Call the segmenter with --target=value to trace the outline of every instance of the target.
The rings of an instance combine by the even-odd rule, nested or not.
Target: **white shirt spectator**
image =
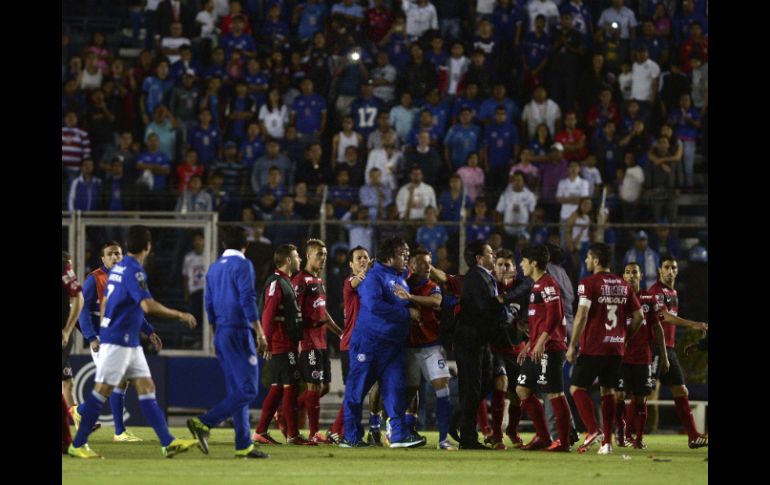
[[[550,32],[556,25],[559,19],[559,11],[557,5],[551,0],[531,0],[526,8],[528,13],[529,21],[529,30],[534,33],[535,29],[535,20],[538,15],[544,15],[546,19],[546,33]]]
[[[595,165],[594,167],[582,166],[580,172],[580,176],[588,182],[589,188],[589,197],[596,197],[596,187],[601,186],[602,182],[601,172],[599,170]]]
[[[386,103],[392,102],[395,98],[395,81],[397,77],[397,73],[395,67],[390,64],[387,64],[382,67],[378,66],[372,69],[371,74],[371,79],[376,80],[383,79],[389,83],[383,85],[373,87],[373,95],[381,99]]]
[[[283,105],[278,109],[269,110],[267,105],[262,105],[257,118],[263,123],[268,134],[274,138],[283,139],[285,133],[285,129],[289,122],[288,109],[286,105]]]
[[[630,9],[622,5],[620,11],[611,6],[603,11],[602,12],[596,26],[604,29],[606,33],[609,33],[612,22],[618,22],[620,29],[620,39],[629,40],[630,38],[630,28],[635,28],[638,24],[634,12]]]
[[[434,30],[438,29],[438,17],[435,7],[428,1],[424,6],[420,6],[417,2],[410,0],[402,0],[402,8],[406,17],[406,32],[409,36],[416,37],[420,37],[425,31],[433,29]]]
[[[644,172],[642,168],[638,166],[634,166],[626,169],[624,177],[620,186],[619,194],[621,199],[625,202],[634,203],[638,201],[640,196],[645,179]]]
[[[214,40],[217,38],[216,27],[216,11],[211,12],[211,13],[205,10],[201,10],[196,16],[196,22],[201,24],[201,32],[200,37]]]
[[[496,2],[496,0],[476,0],[476,10],[477,14],[491,15],[493,13]]]
[[[367,163],[365,170],[365,183],[370,184],[371,182],[369,174],[371,169],[375,167],[379,169],[382,173],[381,182],[392,189],[396,190],[396,172],[402,157],[401,151],[394,149],[390,157],[389,157],[385,148],[375,149],[369,152]]]
[[[164,37],[161,42],[161,49],[178,49],[184,45],[191,45],[191,41],[187,38],[183,37]],[[166,56],[168,58],[169,64],[173,64],[182,57],[178,54],[170,54]]]
[[[501,195],[495,210],[503,215],[503,222],[506,224],[528,224],[531,214],[534,210],[537,202],[537,198],[529,189],[525,187],[519,192],[514,191],[510,183]],[[505,226],[506,233],[510,235],[516,235],[525,234],[527,229],[525,226]]]
[[[527,124],[527,136],[530,137],[534,136],[536,128],[540,123],[546,123],[552,136],[556,133],[555,127],[556,120],[561,118],[562,114],[559,106],[552,99],[546,99],[544,103],[538,104],[534,99],[524,107],[521,120]]]
[[[632,67],[631,98],[638,101],[651,101],[653,82],[659,77],[661,72],[658,64],[648,58],[644,63],[635,62]]]
[[[418,220],[423,219],[425,210],[428,206],[437,207],[436,196],[433,187],[423,182],[421,182],[414,190],[412,197],[412,204],[408,219],[411,220]],[[399,217],[403,219],[409,200],[410,186],[410,182],[399,189],[396,199],[396,205],[399,213]]]
[[[185,256],[183,265],[182,274],[187,277],[187,287],[190,294],[196,291],[203,290],[205,285],[205,279],[206,267],[203,254],[196,254],[195,251],[191,251]]]
[[[590,196],[589,191],[589,186],[588,181],[578,176],[573,181],[568,177],[560,180],[557,189],[556,197],[586,197]],[[561,208],[560,217],[562,221],[567,219],[578,208],[578,204],[564,203]]]

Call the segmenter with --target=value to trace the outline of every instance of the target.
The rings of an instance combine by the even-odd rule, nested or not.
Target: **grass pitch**
[[[653,435],[646,437],[647,450],[615,448],[613,455],[597,456],[598,444],[585,454],[565,453],[528,452],[510,448],[506,451],[441,451],[436,449],[437,432],[426,432],[428,445],[415,449],[342,449],[332,445],[313,447],[261,446],[272,458],[264,460],[245,460],[233,458],[233,429],[212,429],[209,455],[203,455],[196,447],[171,459],[163,458],[157,438],[151,428],[130,428],[133,432],[147,441],[136,443],[112,443],[112,428],[98,430],[91,436],[90,446],[106,458],[102,460],[82,460],[62,455],[62,484],[94,485],[128,484],[227,485],[271,483],[276,484],[377,484],[492,484],[506,482],[559,484],[607,483],[618,484],[657,483],[708,484],[707,448],[692,450],[687,447],[686,437],[682,435]],[[186,428],[171,428],[173,436],[189,438],[191,433]],[[523,437],[526,443],[532,435],[524,432]],[[272,434],[277,437],[281,434],[275,429]]]

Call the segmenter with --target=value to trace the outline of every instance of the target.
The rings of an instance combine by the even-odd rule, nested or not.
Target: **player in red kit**
[[[531,278],[534,283],[531,292],[528,306],[529,340],[518,356],[517,361],[521,366],[521,372],[517,379],[516,392],[532,420],[537,433],[528,444],[522,446],[521,450],[534,450],[543,449],[556,452],[570,452],[570,436],[571,416],[568,403],[563,391],[563,369],[566,346],[566,323],[558,282],[546,270],[549,259],[548,249],[541,244],[523,249],[521,265],[523,276]],[[545,391],[553,407],[559,438],[552,442],[545,417],[544,409],[534,392],[541,386]]]
[[[304,336],[300,343],[299,366],[301,376],[307,384],[307,389],[298,399],[298,408],[307,410],[310,440],[319,443],[329,443],[324,434],[319,432],[320,398],[329,391],[331,376],[330,359],[327,350],[327,327],[339,337],[342,332],[326,309],[326,292],[323,279],[319,275],[326,265],[327,251],[325,243],[318,239],[309,239],[306,244],[307,261],[304,269],[298,272],[291,280],[297,296],[297,301],[302,314],[304,330]]]
[[[579,282],[578,289],[579,304],[574,323],[573,333],[566,356],[569,362],[574,363],[570,390],[581,418],[587,429],[583,444],[577,450],[584,454],[599,438],[603,442],[598,453],[603,455],[612,453],[612,429],[616,407],[614,388],[618,385],[622,357],[624,353],[626,338],[632,338],[639,328],[643,319],[640,302],[630,287],[622,278],[608,272],[611,252],[609,246],[603,243],[594,243],[590,247],[585,260],[587,271],[593,273]],[[587,390],[598,375],[602,400],[602,421],[603,433],[599,430],[594,411],[594,405]],[[627,335],[625,320],[631,317],[630,330]],[[578,356],[578,342],[580,347],[580,355]]]
[[[72,441],[69,425],[69,407],[65,396],[65,392],[70,395],[66,396],[71,399],[72,387],[72,375],[71,366],[68,359],[72,346],[73,340],[71,336],[81,310],[84,305],[84,299],[82,293],[82,288],[72,267],[72,263],[68,252],[62,251],[61,275],[62,283],[62,403],[62,451],[65,455]]]
[[[639,449],[644,449],[643,434],[646,426],[647,414],[646,401],[654,386],[654,379],[652,375],[652,349],[654,344],[664,348],[662,341],[663,331],[657,316],[659,308],[653,296],[640,289],[641,274],[639,265],[633,261],[625,265],[623,278],[631,287],[640,300],[644,317],[641,328],[628,342],[621,365],[621,378],[617,391],[616,428],[616,441],[619,446],[629,446]],[[664,373],[668,370],[668,360],[665,356],[661,365]],[[624,399],[627,395],[631,401],[626,412]],[[630,438],[633,431],[637,432],[635,438]]]
[[[688,391],[685,385],[683,373],[675,349],[675,335],[677,326],[693,328],[705,333],[708,329],[708,325],[703,322],[698,322],[685,319],[678,316],[678,294],[674,288],[678,270],[678,263],[672,256],[662,257],[658,270],[659,279],[648,291],[655,299],[661,310],[661,320],[665,341],[665,345],[670,367],[668,373],[660,374],[662,352],[656,347],[653,357],[653,374],[664,385],[668,386],[674,397],[676,413],[687,431],[690,448],[698,448],[708,446],[708,434],[700,434],[697,429],[690,408],[688,397]]]

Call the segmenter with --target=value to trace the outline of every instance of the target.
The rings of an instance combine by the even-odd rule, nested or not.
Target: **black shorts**
[[[655,379],[660,381],[662,385],[669,386],[680,386],[685,384],[683,372],[681,365],[678,360],[677,354],[674,348],[666,348],[667,354],[669,361],[669,369],[667,373],[661,375],[660,360],[660,352],[657,346],[653,351],[652,373]]]
[[[340,358],[342,373],[343,385],[346,384],[350,366],[349,357],[349,351],[343,349],[340,353]]]
[[[330,359],[327,350],[312,349],[300,352],[300,361],[299,365],[302,378],[307,384],[318,384],[331,382],[331,374]]]
[[[617,388],[620,377],[620,370],[622,359],[620,355],[608,356],[579,355],[573,370],[570,384],[573,386],[589,389],[598,375],[600,387],[611,388]]]
[[[268,367],[270,384],[292,385],[299,383],[300,375],[297,363],[297,352],[288,352],[280,354],[274,354],[268,362]]]
[[[72,371],[72,367],[69,360],[69,356],[73,346],[75,337],[75,332],[73,331],[71,335],[65,348],[62,349],[62,374],[61,381],[69,380],[73,378]]]
[[[516,356],[500,353],[493,353],[494,363],[494,377],[503,376],[509,376],[510,380],[517,378],[521,371],[521,366],[516,361]],[[511,386],[509,382],[509,389]]]
[[[617,389],[633,396],[648,396],[656,384],[652,376],[651,365],[641,364],[627,364],[623,363],[621,366],[621,377]]]
[[[557,352],[546,352],[540,362],[536,363],[528,356],[521,367],[521,371],[517,378],[517,385],[536,391],[539,385],[546,393],[560,393],[564,392],[563,381],[563,367],[565,359],[565,351]]]

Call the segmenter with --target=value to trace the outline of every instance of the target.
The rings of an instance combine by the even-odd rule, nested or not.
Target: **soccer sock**
[[[369,421],[369,427],[370,431],[379,431],[381,426],[381,415],[378,413],[373,413],[375,414],[370,414]]]
[[[298,436],[299,432],[297,426],[297,389],[295,385],[290,385],[292,386],[285,387],[283,391],[283,397],[282,408],[285,420],[286,420],[287,432],[288,437],[291,438]]]
[[[502,424],[505,405],[505,399],[506,391],[495,389],[492,396],[491,404],[492,422],[493,438],[496,443],[502,442]]]
[[[256,432],[260,434],[266,432],[275,412],[278,407],[279,402],[283,393],[283,386],[279,384],[271,386],[268,394],[265,398],[263,404],[259,422],[257,427]]]
[[[486,400],[485,398],[481,400],[479,407],[477,411],[477,423],[482,430],[483,431],[490,429],[490,426],[488,418],[488,413]]]
[[[551,441],[550,436],[545,418],[544,409],[543,405],[535,395],[529,395],[531,396],[521,403],[527,411],[535,427],[537,436],[549,442]]]
[[[690,440],[693,440],[697,438],[699,434],[695,424],[693,415],[690,408],[688,396],[674,397],[676,412],[679,418],[685,428]]]
[[[66,402],[62,394],[62,451],[65,453],[69,446],[72,442],[72,438],[70,429],[69,420],[70,416],[68,410]]]
[[[636,399],[632,398],[629,404],[626,408],[625,429],[625,434],[628,439],[633,435],[635,428],[635,422],[637,411],[637,406]]]
[[[118,387],[115,387],[109,399],[111,409],[115,425],[115,435],[120,435],[126,431],[123,417],[124,413],[125,395],[125,390]]]
[[[320,407],[320,391],[306,391],[305,403],[305,407],[307,411],[308,418],[309,436],[310,437],[314,436],[319,429]]]
[[[557,397],[550,399],[553,408],[559,436],[562,446],[569,446],[570,442],[570,436],[571,416],[566,396],[562,395]]]
[[[642,442],[643,435],[645,431],[646,427],[647,419],[648,415],[646,402],[641,405],[642,406],[637,405],[637,412],[635,420],[636,432],[636,439],[638,442]]]
[[[617,399],[615,415],[615,426],[616,432],[618,436],[618,445],[621,446],[624,444],[626,436],[625,430],[626,430],[625,418],[626,416],[626,405],[624,399]]]
[[[603,395],[601,399],[602,407],[601,409],[602,413],[602,426],[604,437],[602,444],[611,444],[612,440],[612,433],[616,404],[614,394],[610,394],[606,395]]]
[[[518,431],[517,429],[519,422],[521,418],[521,404],[515,404],[512,399],[508,409],[508,424],[506,429],[506,433],[511,434],[517,435]]]
[[[411,430],[415,428],[416,424],[416,415],[415,415],[408,412],[405,415],[405,422],[408,429]]]
[[[175,438],[170,434],[166,420],[155,398],[155,393],[147,393],[139,396],[139,402],[142,413],[153,428],[160,441],[162,447],[168,446]]]
[[[436,414],[439,430],[439,442],[446,440],[452,417],[452,404],[450,398],[450,393],[449,386],[441,389],[436,390]]]
[[[331,433],[336,433],[342,435],[342,431],[341,430],[343,426],[344,418],[344,402],[340,407],[338,414],[335,420],[330,429]]]
[[[79,408],[79,413],[81,416],[81,422],[75,437],[72,443],[74,447],[78,448],[87,443],[89,434],[91,433],[92,429],[98,418],[102,407],[107,398],[106,398],[94,390],[89,397]]]
[[[306,402],[307,396],[310,391],[305,390],[307,391],[304,391],[298,396],[297,401],[297,409],[298,411],[304,409],[306,406]]]
[[[580,417],[586,427],[588,433],[591,434],[598,432],[598,426],[595,415],[594,409],[594,405],[588,393],[585,389],[578,389],[573,394],[573,399],[577,408]]]

